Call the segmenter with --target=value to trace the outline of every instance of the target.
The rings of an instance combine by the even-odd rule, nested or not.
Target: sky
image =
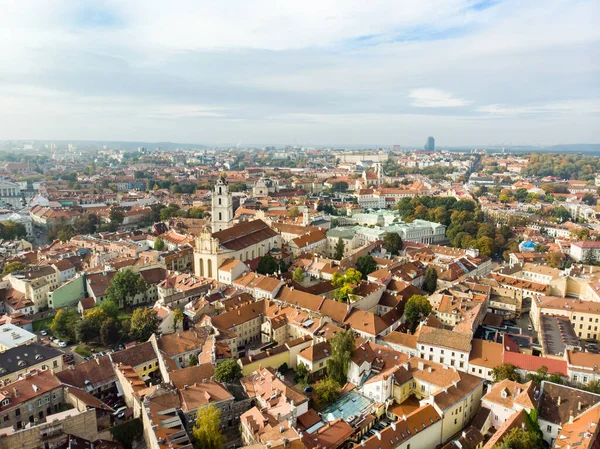
[[[422,145],[431,134],[439,146],[600,143],[600,0],[285,0],[170,0],[1,0],[0,27],[0,139],[168,141],[218,145],[234,143],[325,145]]]

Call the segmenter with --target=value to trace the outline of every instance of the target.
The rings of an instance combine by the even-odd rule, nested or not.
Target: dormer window
[[[503,398],[507,398],[508,395],[506,390],[503,390],[501,393],[501,397]]]
[[[9,399],[4,399],[1,404],[2,406],[6,406],[9,405],[10,401]]]

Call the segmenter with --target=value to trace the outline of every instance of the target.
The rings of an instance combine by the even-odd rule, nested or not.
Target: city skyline
[[[527,144],[596,143],[600,141],[600,95],[597,59],[600,34],[593,21],[600,13],[598,2],[532,1],[523,6],[517,2],[452,0],[441,2],[408,2],[400,9],[394,1],[377,4],[334,2],[322,4],[233,4],[215,7],[192,2],[169,9],[161,2],[134,3],[25,2],[5,7],[0,22],[0,48],[9,62],[0,67],[0,139],[154,141],[191,142],[208,145],[229,142],[270,142],[312,145],[384,142],[422,148],[425,136],[434,136],[441,146],[481,145],[495,141]]]

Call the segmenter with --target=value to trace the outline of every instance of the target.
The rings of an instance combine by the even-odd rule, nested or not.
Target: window
[[[5,406],[8,405],[10,401],[8,400],[10,399],[4,399],[1,404],[3,405],[1,406]]]
[[[21,412],[20,413],[20,408],[17,408],[15,411],[15,416],[18,416],[16,417],[20,416]]]
[[[41,399],[38,399],[37,402],[37,406],[40,407],[41,407],[42,403]]]
[[[49,396],[45,396],[45,402],[48,403],[50,402],[50,398]]]
[[[552,429],[551,425],[548,425],[547,428],[547,432],[551,432],[552,430]]]

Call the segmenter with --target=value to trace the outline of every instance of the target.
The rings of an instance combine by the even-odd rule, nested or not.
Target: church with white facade
[[[262,220],[257,220],[233,224],[234,214],[232,196],[225,178],[220,177],[215,186],[212,199],[212,231],[205,228],[195,240],[194,263],[194,273],[199,276],[217,279],[219,267],[228,259],[235,259],[243,262],[264,256],[274,248],[281,248],[281,236],[273,230]]]

